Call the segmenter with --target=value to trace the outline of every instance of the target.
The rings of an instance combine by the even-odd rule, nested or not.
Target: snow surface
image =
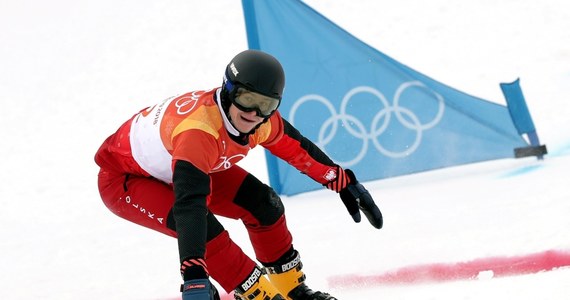
[[[100,143],[126,119],[145,106],[181,92],[218,86],[229,58],[247,47],[241,1],[60,0],[46,1],[0,1],[0,85],[3,110],[0,115],[0,183],[0,299],[177,299],[179,282],[176,240],[116,218],[100,201],[96,185],[97,168],[92,158]],[[301,252],[310,287],[329,291],[341,299],[570,299],[570,267],[547,272],[498,278],[483,270],[478,280],[432,281],[422,283],[349,285],[331,284],[338,276],[375,276],[410,266],[471,261],[482,258],[526,255],[551,250],[570,251],[570,73],[570,2],[562,0],[403,1],[337,1],[311,0],[306,2],[373,47],[413,68],[462,91],[494,102],[505,103],[498,84],[519,78],[542,142],[548,145],[550,153],[543,162],[530,158],[487,162],[366,183],[386,217],[384,229],[378,230],[365,223],[353,224],[335,193],[319,191],[284,199],[295,245]],[[267,183],[262,150],[257,150],[241,164]],[[242,226],[238,222],[222,219],[231,235],[248,253],[252,253]]]

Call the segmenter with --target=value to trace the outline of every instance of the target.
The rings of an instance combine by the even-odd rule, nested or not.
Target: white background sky
[[[227,60],[247,47],[241,1],[60,0],[48,1],[0,1],[0,95],[3,108],[0,118],[0,167],[0,276],[1,299],[176,299],[179,280],[176,241],[115,217],[101,203],[96,186],[97,169],[92,157],[102,141],[137,110],[180,92],[219,86]],[[498,84],[519,78],[542,142],[548,145],[551,154],[541,163],[532,159],[496,161],[366,183],[385,215],[385,228],[379,231],[364,223],[354,225],[335,194],[320,191],[284,199],[296,246],[301,252],[310,286],[329,291],[340,299],[565,299],[570,295],[570,272],[569,268],[537,274],[484,280],[437,282],[396,286],[371,285],[354,288],[330,284],[332,278],[349,275],[378,275],[407,266],[468,261],[485,257],[523,255],[550,250],[570,251],[570,178],[570,104],[570,4],[562,0],[436,1],[335,1],[313,0],[306,2],[367,43],[420,72],[467,93],[496,102],[505,103]],[[262,151],[256,151],[242,165],[267,182]],[[239,223],[223,220],[232,237],[250,253],[246,236]]]

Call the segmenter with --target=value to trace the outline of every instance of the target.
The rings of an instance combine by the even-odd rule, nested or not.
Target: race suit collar
[[[221,92],[221,88],[217,88],[215,95],[215,99],[224,122],[224,125],[226,129],[230,134],[234,136],[239,137],[241,134],[234,126],[228,118],[221,104],[221,98],[220,94]]]

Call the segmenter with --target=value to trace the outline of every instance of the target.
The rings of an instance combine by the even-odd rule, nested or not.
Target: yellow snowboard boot
[[[298,252],[292,248],[281,259],[274,263],[270,264],[264,264],[269,279],[274,286],[284,295],[285,295],[287,300],[336,300],[338,299],[326,293],[311,290],[304,282],[306,277],[302,270],[302,264],[300,260],[300,256]]]
[[[248,278],[234,290],[234,298],[238,300],[286,300],[275,286],[262,274],[262,270],[257,267],[256,266]]]

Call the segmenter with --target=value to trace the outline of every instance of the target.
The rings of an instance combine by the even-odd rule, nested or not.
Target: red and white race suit
[[[178,238],[181,260],[188,256],[204,256],[211,276],[228,291],[233,290],[249,273],[255,264],[231,240],[223,228],[204,216],[190,213],[177,216],[175,223],[172,214],[174,204],[185,199],[176,199],[180,195],[175,193],[177,181],[173,181],[175,167],[179,161],[187,162],[191,166],[190,171],[179,176],[190,179],[207,177],[205,190],[210,193],[201,198],[200,193],[186,192],[195,201],[205,201],[209,213],[242,220],[246,226],[258,260],[264,262],[273,262],[291,248],[292,239],[283,215],[266,225],[249,205],[240,204],[238,196],[245,192],[239,190],[248,188],[262,190],[267,187],[256,180],[245,180],[250,174],[236,165],[255,146],[260,145],[321,184],[334,181],[338,172],[344,172],[311,142],[306,139],[276,112],[250,135],[239,134],[231,124],[216,98],[220,100],[220,88],[207,91],[196,91],[166,99],[137,113],[120,127],[117,132],[107,138],[95,156],[96,163],[101,167],[99,175],[99,189],[105,205],[117,215],[138,224]],[[200,239],[206,230],[209,234],[205,245]],[[220,231],[212,233],[218,226]]]

